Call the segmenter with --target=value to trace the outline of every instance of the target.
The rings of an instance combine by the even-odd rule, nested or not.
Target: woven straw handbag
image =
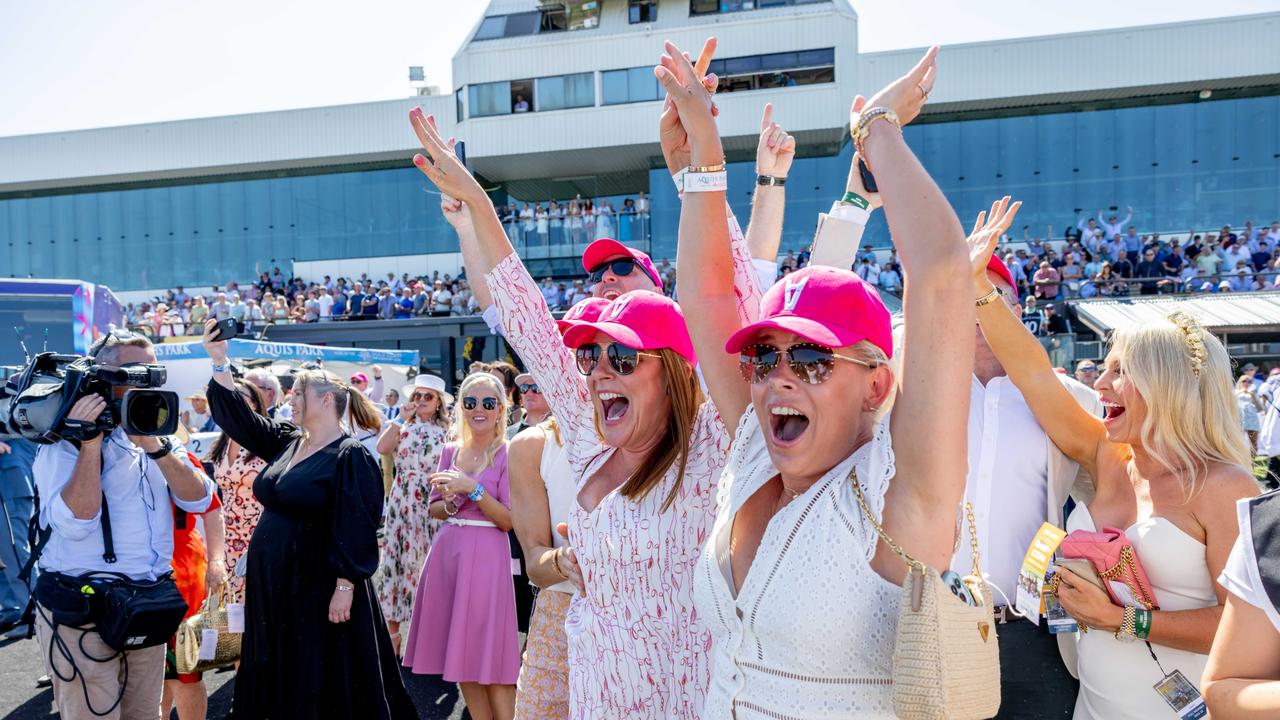
[[[854,470],[851,479],[861,509],[883,542],[909,566],[902,588],[893,661],[894,713],[905,720],[975,720],[994,717],[1000,706],[1000,672],[997,636],[992,607],[981,582],[966,578],[966,585],[979,604],[973,607],[952,593],[943,582],[939,573],[906,553],[886,532],[870,511]],[[970,504],[966,503],[972,548],[974,576],[980,577],[975,524]]]
[[[210,592],[200,612],[183,621],[176,635],[175,658],[178,672],[186,674],[210,670],[234,664],[240,658],[242,634],[229,632],[226,586],[224,585],[215,602],[214,593]],[[217,630],[218,636],[214,660],[199,660],[199,650],[202,634],[205,629]]]

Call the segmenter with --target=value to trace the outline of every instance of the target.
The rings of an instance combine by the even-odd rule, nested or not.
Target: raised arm
[[[1057,447],[1096,478],[1096,461],[1100,446],[1105,440],[1105,430],[1101,420],[1084,410],[1058,379],[1045,350],[1023,324],[1012,306],[1015,300],[997,297],[977,308],[977,316],[984,337],[1011,380],[1023,395],[1037,420]],[[989,298],[997,291],[987,274],[987,266],[999,236],[983,232],[985,213],[980,213],[969,241],[973,298]],[[1010,210],[1006,197],[992,205],[992,215]],[[1014,203],[1011,209],[1015,212],[1020,203]]]
[[[433,118],[415,108],[410,114],[410,120],[427,155],[414,155],[414,164],[446,195],[465,205],[472,222],[473,233],[459,233],[468,277],[477,279],[472,283],[477,294],[484,285],[498,313],[500,326],[540,387],[569,438],[570,454],[575,462],[582,460],[599,441],[594,432],[593,410],[584,380],[577,370],[571,353],[563,344],[555,322],[539,289],[516,254],[487,195],[440,135]]]
[[[709,393],[730,434],[750,401],[750,389],[738,372],[736,358],[724,352],[724,346],[730,335],[741,327],[734,291],[734,261],[730,241],[725,189],[713,191],[684,193],[679,231],[677,268],[697,268],[697,272],[677,272],[677,290]],[[711,95],[697,79],[697,71],[674,44],[668,42],[655,74],[677,110],[691,144],[691,164],[698,166],[715,166],[724,163],[724,154],[713,116]]]
[[[955,517],[965,486],[967,445],[965,432],[974,355],[973,308],[969,290],[955,276],[967,267],[964,233],[947,200],[909,148],[900,130],[884,119],[869,123],[861,149],[876,180],[887,222],[903,267],[904,342],[895,352],[901,353],[901,389],[891,415],[897,472],[886,494],[882,525],[907,551],[934,568],[948,566],[955,544]],[[930,49],[912,70],[873,96],[863,117],[877,106],[892,109],[904,124],[919,114],[936,79],[936,47]],[[872,564],[881,576],[896,582],[905,576],[905,565],[881,543]],[[933,438],[926,447],[915,441],[921,437]]]
[[[785,186],[776,184],[764,185],[757,183],[754,188],[751,213],[745,238],[751,257],[776,263],[782,233],[786,193]],[[772,118],[773,108],[771,103],[765,103],[756,155],[756,172],[758,176],[771,178],[773,183],[786,178],[795,156],[796,140],[783,130]]]

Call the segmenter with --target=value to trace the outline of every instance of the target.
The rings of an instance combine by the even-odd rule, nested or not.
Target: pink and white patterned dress
[[[436,471],[442,450],[448,441],[448,429],[434,423],[421,422],[415,419],[400,429],[400,436],[395,455],[395,479],[386,500],[384,515],[383,574],[379,591],[379,599],[385,619],[391,622],[408,623],[411,619],[415,595],[426,558],[441,523],[429,516],[430,475]]]
[[[639,503],[612,491],[589,513],[576,501],[569,515],[569,534],[583,573],[587,594],[574,594],[567,616],[570,716],[576,719],[617,718],[700,718],[710,678],[709,660],[710,632],[694,608],[693,576],[716,514],[716,486],[729,449],[728,432],[710,400],[698,410],[681,491],[671,508],[663,512],[660,506],[678,478],[676,467]],[[570,350],[565,346],[539,289],[514,253],[497,265],[486,277],[507,340],[513,345],[538,383],[561,426],[569,461],[579,490],[611,456],[615,448],[604,446],[594,427],[594,410],[585,379],[577,370]],[[758,314],[759,284],[736,221],[731,218],[736,292],[743,321]]]

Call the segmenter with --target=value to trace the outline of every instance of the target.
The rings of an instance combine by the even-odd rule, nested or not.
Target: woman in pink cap
[[[578,718],[700,718],[709,676],[707,649],[711,639],[704,618],[693,609],[692,585],[697,556],[714,517],[715,489],[728,447],[728,434],[713,406],[704,402],[694,369],[696,360],[679,307],[670,299],[642,289],[618,295],[597,322],[577,325],[562,338],[540,292],[513,250],[485,192],[452,153],[431,119],[415,109],[410,118],[430,159],[418,154],[413,161],[436,186],[469,208],[474,237],[459,237],[469,276],[485,276],[506,335],[538,383],[562,429],[577,492],[567,523],[571,549],[560,552],[560,569],[578,587],[567,614],[570,717]],[[759,295],[754,267],[743,243],[733,251],[734,303],[745,316]]]
[[[846,268],[811,266],[792,273],[763,295],[759,320],[744,327],[730,301],[723,193],[686,194],[681,218],[678,266],[705,268],[700,275],[678,275],[678,292],[690,309],[689,325],[713,400],[724,418],[741,418],[720,487],[718,515],[697,565],[695,597],[699,614],[707,618],[712,634],[712,678],[702,718],[799,717],[809,718],[894,717],[892,661],[898,600],[907,565],[878,540],[869,512],[907,552],[934,568],[949,568],[965,474],[968,377],[972,373],[974,309],[963,275],[968,266],[964,232],[949,204],[907,146],[898,127],[919,113],[934,80],[935,48],[912,70],[866,103],[858,96],[852,112],[871,119],[857,145],[878,180],[879,198],[853,179],[857,197],[874,210],[881,198],[906,277],[904,346],[891,369],[894,351],[890,317],[876,290]],[[690,129],[694,165],[716,165],[724,158],[707,95],[686,81],[691,69],[680,50],[669,43],[658,74]],[[1008,226],[1000,217],[986,231],[998,233]],[[884,410],[902,386],[889,418]]]

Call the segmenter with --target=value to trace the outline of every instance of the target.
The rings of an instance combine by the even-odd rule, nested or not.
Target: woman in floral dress
[[[215,441],[211,448],[208,460],[214,466],[214,479],[221,490],[224,504],[226,563],[230,570],[229,587],[231,597],[238,602],[244,601],[244,577],[236,572],[241,558],[245,552],[262,511],[262,506],[254,496],[252,488],[254,481],[266,463],[223,433]],[[265,415],[265,403],[259,388],[243,380],[235,380],[236,388],[257,414]]]
[[[376,446],[380,454],[394,454],[395,478],[385,504],[384,523],[383,571],[380,592],[380,602],[396,654],[401,652],[400,624],[411,621],[414,597],[425,560],[439,525],[428,513],[429,476],[437,470],[441,450],[448,440],[449,431],[446,408],[452,401],[441,378],[426,374],[417,376],[415,383],[404,388],[400,416],[385,428]]]

